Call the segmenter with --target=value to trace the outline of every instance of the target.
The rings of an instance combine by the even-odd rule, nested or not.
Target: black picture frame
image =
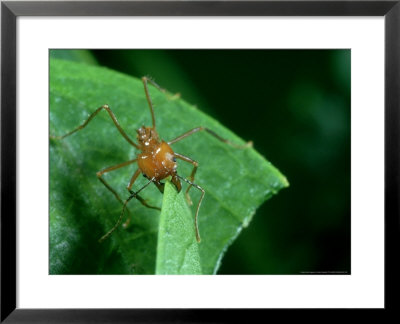
[[[154,322],[234,322],[239,320],[238,313],[245,316],[263,316],[266,310],[205,310],[104,309],[100,310],[78,309],[16,309],[16,162],[16,43],[17,39],[16,20],[18,16],[380,16],[385,18],[385,309],[376,311],[379,317],[389,311],[396,311],[397,305],[394,297],[399,287],[398,282],[399,266],[396,261],[398,257],[400,244],[399,235],[399,174],[400,70],[400,0],[388,1],[293,1],[114,1],[89,2],[35,1],[5,1],[1,3],[1,200],[1,322],[14,323],[46,322],[51,323],[78,323],[99,322],[103,323]],[[261,314],[248,314],[254,311]]]

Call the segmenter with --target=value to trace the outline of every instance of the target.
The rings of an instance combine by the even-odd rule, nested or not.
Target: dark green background
[[[138,77],[145,75],[150,76],[163,87],[172,92],[179,92],[185,100],[214,117],[241,137],[253,141],[256,149],[276,166],[289,180],[290,186],[268,201],[258,210],[253,220],[228,250],[222,262],[219,274],[296,274],[308,272],[338,272],[350,273],[350,67],[351,50],[105,50],[87,51],[53,50],[49,54],[54,57],[100,65]]]

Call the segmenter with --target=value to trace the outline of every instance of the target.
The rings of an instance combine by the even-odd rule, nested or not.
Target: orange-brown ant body
[[[107,111],[115,125],[121,134],[132,146],[141,151],[137,158],[109,167],[97,172],[97,176],[107,189],[111,191],[117,199],[123,206],[121,214],[115,225],[104,235],[100,238],[100,242],[107,238],[121,223],[127,204],[131,199],[136,198],[146,207],[160,210],[160,208],[148,205],[138,194],[151,183],[155,184],[162,194],[164,190],[164,183],[160,182],[170,176],[172,181],[179,193],[181,190],[181,184],[180,180],[187,182],[189,186],[186,191],[186,198],[190,205],[192,203],[189,195],[189,191],[192,186],[201,191],[201,196],[198,203],[195,216],[195,230],[197,242],[200,242],[200,236],[197,221],[200,206],[205,194],[205,190],[193,182],[198,166],[198,162],[173,151],[170,145],[179,141],[199,131],[205,131],[215,137],[219,140],[237,148],[244,148],[252,145],[251,141],[245,145],[237,145],[221,137],[209,129],[204,127],[197,127],[187,132],[168,142],[161,140],[156,130],[156,125],[152,101],[148,89],[148,81],[159,90],[163,92],[166,91],[149,78],[143,77],[142,79],[147,101],[150,109],[153,127],[147,127],[143,126],[137,130],[137,136],[138,144],[134,143],[121,127],[108,105],[104,105],[100,107],[93,112],[84,123],[65,135],[57,137],[51,136],[54,139],[62,139],[82,129],[103,109]],[[136,162],[138,163],[138,168],[131,178],[127,188],[131,195],[123,202],[116,191],[105,181],[102,175],[109,172],[126,166]],[[178,175],[176,158],[192,164],[193,168],[189,180]],[[132,186],[141,173],[149,180],[146,184],[136,192],[132,191]]]

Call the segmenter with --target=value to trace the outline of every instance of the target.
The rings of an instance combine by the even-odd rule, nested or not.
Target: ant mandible
[[[147,77],[142,77],[146,98],[150,109],[152,120],[152,127],[141,126],[137,131],[137,136],[138,144],[132,141],[119,124],[114,114],[108,105],[104,105],[96,109],[83,124],[63,136],[50,136],[54,139],[63,139],[86,127],[91,120],[102,110],[106,110],[120,133],[125,139],[130,144],[141,152],[136,158],[113,166],[108,167],[98,172],[97,176],[107,189],[113,193],[116,198],[123,206],[120,217],[112,228],[99,239],[99,243],[103,241],[107,238],[117,229],[121,222],[127,205],[130,200],[135,198],[141,202],[146,207],[160,210],[160,208],[151,206],[141,197],[138,194],[151,183],[155,184],[162,194],[164,191],[164,185],[161,181],[171,175],[171,181],[175,186],[179,193],[181,190],[181,179],[189,184],[185,194],[188,204],[192,204],[189,194],[189,190],[194,187],[201,191],[201,195],[197,206],[194,220],[196,237],[197,242],[200,242],[200,237],[197,220],[200,206],[205,194],[205,190],[193,182],[199,163],[191,158],[173,151],[171,145],[197,132],[204,131],[221,141],[236,148],[244,148],[252,146],[252,142],[242,145],[238,145],[227,140],[221,137],[211,130],[202,126],[194,128],[183,134],[167,142],[161,139],[156,130],[156,124],[152,101],[149,93],[148,86],[149,82],[160,91],[165,93],[165,89],[162,88],[152,80]],[[116,170],[134,163],[138,163],[138,168],[131,178],[127,188],[131,195],[123,202],[116,191],[106,182],[102,176],[106,173]],[[189,179],[179,176],[177,172],[177,165],[176,158],[194,165]],[[141,172],[149,181],[136,192],[131,189]]]

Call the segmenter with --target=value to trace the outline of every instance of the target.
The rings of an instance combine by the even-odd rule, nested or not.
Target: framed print
[[[399,26],[400,4],[396,1],[223,1],[29,2],[7,1],[2,3],[2,108],[1,319],[7,322],[34,321],[118,322],[141,321],[234,321],[235,312],[265,311],[269,309],[393,309],[392,293],[396,287],[394,257],[398,241]]]

